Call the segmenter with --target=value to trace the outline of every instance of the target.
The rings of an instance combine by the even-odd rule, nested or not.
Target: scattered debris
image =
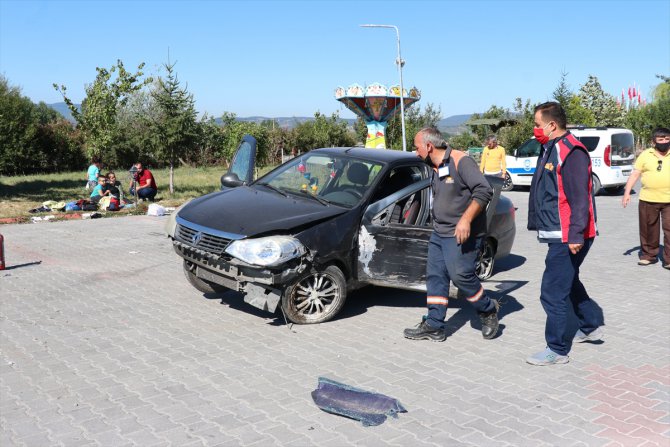
[[[313,399],[317,406],[324,411],[361,421],[363,426],[374,426],[382,424],[390,416],[397,418],[398,413],[408,412],[398,400],[384,395],[363,390],[322,377],[318,378],[318,388],[311,393]]]

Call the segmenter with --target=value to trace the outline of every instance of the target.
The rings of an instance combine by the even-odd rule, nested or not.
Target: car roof
[[[416,155],[412,152],[407,152],[396,150],[356,147],[335,147],[331,148],[323,148],[315,149],[310,152],[338,155],[349,155],[361,159],[370,161],[386,163],[405,160],[418,160]]]

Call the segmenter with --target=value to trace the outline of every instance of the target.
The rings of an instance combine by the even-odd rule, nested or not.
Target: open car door
[[[245,134],[242,139],[234,156],[228,172],[221,177],[221,190],[249,184],[254,180],[254,175],[257,145],[257,141],[253,136]]]
[[[360,230],[358,244],[358,272],[359,280],[376,285],[403,289],[425,291],[425,279],[428,243],[433,230],[430,208],[431,195],[430,179],[424,179],[370,205],[364,213]],[[493,196],[487,207],[487,228],[490,233],[504,180],[500,178],[486,176],[493,190]],[[395,211],[402,208],[401,214]]]
[[[364,213],[359,234],[358,246],[359,250],[357,263],[359,280],[375,285],[414,290],[425,290],[425,274],[428,243],[433,228],[429,223],[430,179],[424,179],[370,205]]]

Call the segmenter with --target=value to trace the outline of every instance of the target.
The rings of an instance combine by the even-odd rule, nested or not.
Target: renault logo
[[[199,243],[202,238],[202,234],[201,232],[197,232],[191,237],[191,241],[194,246],[195,246]]]

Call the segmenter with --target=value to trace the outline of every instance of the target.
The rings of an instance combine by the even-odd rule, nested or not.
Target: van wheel
[[[598,195],[602,188],[601,183],[598,177],[594,174],[592,174],[592,193],[594,197]]]
[[[196,266],[194,264],[184,260],[183,265],[183,269],[185,276],[188,281],[194,288],[203,293],[221,293],[225,292],[230,289],[220,285],[204,280],[200,278],[195,274],[195,270]]]
[[[512,191],[514,187],[510,174],[506,172],[503,185],[501,189],[506,192],[508,191]]]
[[[345,302],[347,290],[345,277],[342,272],[337,266],[331,265],[322,270],[314,271],[302,277],[286,288],[282,296],[281,306],[287,318],[295,324],[311,324],[324,322],[329,320],[337,314]]]

